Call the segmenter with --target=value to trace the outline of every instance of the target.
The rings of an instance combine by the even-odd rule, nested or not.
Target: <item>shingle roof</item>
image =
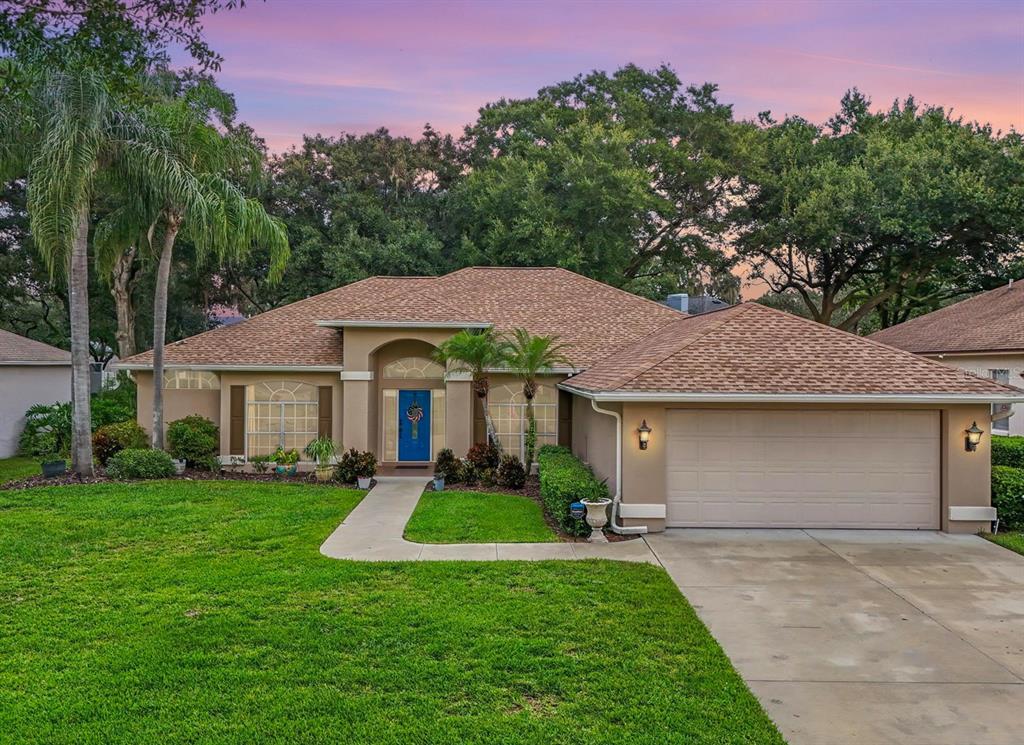
[[[1024,351],[1024,280],[986,292],[922,316],[872,334],[871,339],[917,353],[1020,351]]]
[[[337,329],[317,326],[317,321],[412,321],[491,322],[499,332],[521,327],[534,334],[554,334],[566,347],[566,356],[579,369],[679,318],[679,313],[655,302],[560,268],[507,268],[471,267],[439,277],[373,277],[254,316],[240,323],[206,332],[168,345],[165,349],[165,365],[237,365],[340,366],[342,362],[342,334]],[[125,364],[151,365],[151,351],[124,360]]]
[[[590,392],[855,395],[973,394],[998,396],[1019,395],[1022,391],[965,373],[937,362],[756,303],[747,303],[707,314],[681,318],[567,381],[568,386]]]
[[[47,363],[54,364],[65,363],[70,364],[71,356],[69,352],[47,344],[21,336],[5,330],[0,330],[0,364],[12,364],[25,363],[34,364]]]

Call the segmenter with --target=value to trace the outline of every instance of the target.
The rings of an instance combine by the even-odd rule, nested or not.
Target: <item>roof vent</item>
[[[697,315],[727,307],[729,303],[709,295],[703,295],[691,297],[686,293],[669,294],[664,302],[667,306],[681,312],[693,315]]]

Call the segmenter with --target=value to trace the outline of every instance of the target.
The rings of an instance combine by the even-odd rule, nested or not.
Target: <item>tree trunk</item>
[[[533,402],[533,396],[526,396],[526,409],[528,424],[528,428],[524,450],[525,471],[529,476],[536,450],[536,425],[535,412]]]
[[[170,217],[167,222],[157,275],[154,298],[153,355],[153,413],[151,441],[153,449],[163,449],[164,445],[163,386],[163,359],[170,273],[174,243],[180,226],[180,218]]]
[[[68,266],[68,281],[72,368],[72,447],[71,458],[73,471],[82,476],[93,476],[93,465],[91,439],[90,340],[88,292],[88,238],[90,211],[87,203],[80,210]]]
[[[119,256],[114,266],[110,290],[115,303],[117,327],[116,336],[119,358],[124,359],[137,353],[135,327],[137,310],[134,301],[134,289],[137,278],[135,262],[137,254],[137,246],[133,245]]]

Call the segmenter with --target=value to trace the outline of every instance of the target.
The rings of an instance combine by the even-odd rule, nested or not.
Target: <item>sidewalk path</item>
[[[607,543],[488,543],[466,544],[421,544],[404,540],[403,532],[425,486],[417,480],[381,480],[375,486],[320,547],[320,553],[331,558],[370,561],[455,560],[536,560],[559,559],[567,560],[597,558],[650,563],[659,563],[644,539]]]

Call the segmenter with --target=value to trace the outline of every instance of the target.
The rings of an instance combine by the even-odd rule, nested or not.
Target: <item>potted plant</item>
[[[48,478],[56,478],[66,473],[67,467],[66,459],[60,454],[52,454],[43,456],[40,464],[43,477]]]
[[[256,474],[265,474],[268,470],[273,457],[269,455],[257,455],[249,458],[248,461]]]
[[[336,445],[330,437],[320,436],[310,442],[305,449],[305,453],[316,462],[315,474],[317,481],[323,482],[331,479],[333,471],[332,461],[337,451]]]
[[[371,481],[376,472],[377,463],[375,455],[367,450],[360,453],[355,465],[355,472],[357,479],[358,488],[363,489],[369,489],[371,486]]]
[[[175,474],[179,476],[183,474],[185,470],[188,462],[184,459],[178,459],[172,458],[172,463],[174,466]]]
[[[273,459],[276,464],[275,471],[278,475],[295,475],[297,472],[297,465],[299,457],[299,452],[295,449],[284,450],[280,446],[273,455]]]
[[[590,540],[603,540],[603,534],[602,530],[608,522],[608,515],[607,510],[612,501],[606,497],[592,498],[585,498],[581,500],[586,508],[586,521],[593,531]]]
[[[452,450],[448,448],[443,448],[438,453],[436,457],[434,480],[434,491],[443,491],[446,479],[453,483],[457,483],[460,463],[458,458],[456,458]]]

